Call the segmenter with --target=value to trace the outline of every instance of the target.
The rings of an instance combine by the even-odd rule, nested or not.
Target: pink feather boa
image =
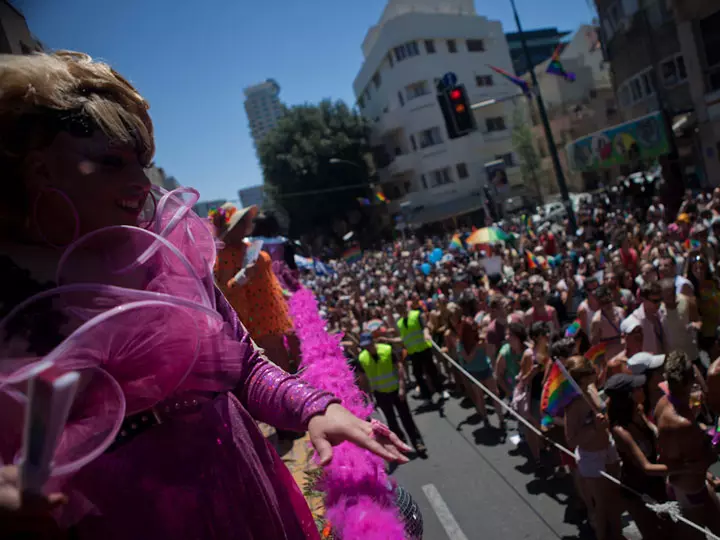
[[[383,540],[405,540],[404,526],[398,515],[383,460],[368,451],[349,443],[343,443],[334,448],[333,461],[325,468],[322,488],[325,493],[326,516],[338,537],[344,539]],[[319,315],[317,302],[309,290],[301,288],[289,300],[290,311],[301,346],[302,359],[300,377],[315,387],[332,393],[342,401],[343,406],[360,418],[368,418],[374,408],[366,404],[362,393],[355,384],[353,372],[348,365],[340,345],[341,335],[328,335],[325,328],[326,324]]]

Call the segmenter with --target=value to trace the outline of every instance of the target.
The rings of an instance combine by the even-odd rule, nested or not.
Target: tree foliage
[[[345,220],[350,214],[358,212],[358,197],[369,197],[369,187],[342,188],[359,184],[367,184],[369,172],[365,157],[369,152],[368,137],[370,131],[365,120],[341,101],[333,102],[326,100],[316,105],[308,104],[289,108],[273,130],[259,143],[258,152],[264,176],[266,192],[275,203],[285,209],[290,219],[291,234],[298,235],[322,230],[327,233],[338,220]]]
[[[541,162],[534,145],[534,137],[526,113],[525,107],[519,106],[515,108],[512,135],[512,140],[513,146],[519,158],[522,177],[526,184],[532,186],[533,190],[537,196],[541,195],[540,187],[538,179],[542,174],[541,167]]]

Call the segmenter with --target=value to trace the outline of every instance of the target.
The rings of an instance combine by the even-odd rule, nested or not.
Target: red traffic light
[[[453,89],[449,94],[451,99],[454,100],[460,100],[462,96],[462,94],[460,90],[458,89]]]

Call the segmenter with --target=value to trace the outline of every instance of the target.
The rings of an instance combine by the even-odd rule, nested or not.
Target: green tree
[[[541,170],[541,162],[534,145],[534,138],[526,113],[526,108],[519,106],[515,108],[514,114],[512,136],[512,141],[515,151],[519,157],[522,177],[526,184],[532,186],[535,195],[542,201],[542,195],[539,180],[539,175],[544,174]]]
[[[341,101],[324,100],[317,105],[306,104],[289,108],[273,130],[259,144],[258,151],[268,197],[276,204],[284,208],[289,217],[291,234],[298,236],[305,233],[317,234],[319,230],[339,236],[349,228],[358,229],[364,215],[357,198],[371,198],[368,178],[370,173],[366,157],[370,151],[368,142],[369,128],[365,120]]]

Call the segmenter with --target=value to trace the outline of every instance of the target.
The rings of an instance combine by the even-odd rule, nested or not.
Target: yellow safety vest
[[[377,362],[366,349],[360,353],[359,360],[361,365],[370,382],[371,388],[374,392],[387,393],[393,392],[399,390],[399,382],[397,372],[393,363],[392,346],[385,344],[376,344],[377,358]]]
[[[430,342],[425,340],[423,329],[420,320],[420,310],[414,310],[409,312],[405,320],[405,325],[401,324],[402,320],[398,321],[398,328],[405,347],[408,354],[413,354],[424,351],[432,346]]]

